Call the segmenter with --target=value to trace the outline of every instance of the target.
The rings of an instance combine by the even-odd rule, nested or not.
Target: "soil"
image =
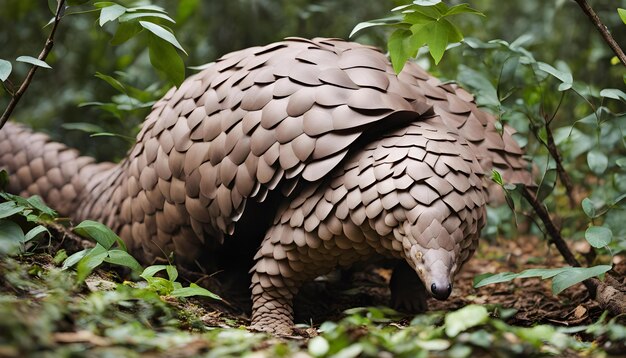
[[[590,324],[597,321],[603,311],[596,302],[590,298],[584,286],[579,284],[569,288],[557,296],[552,293],[550,280],[542,280],[538,278],[516,279],[510,282],[489,285],[478,288],[473,288],[473,281],[476,276],[486,273],[517,272],[532,268],[553,268],[566,266],[556,249],[550,249],[545,241],[533,236],[524,236],[515,241],[510,240],[491,243],[483,240],[475,255],[465,266],[455,279],[454,287],[451,297],[445,301],[439,301],[432,298],[428,300],[429,310],[454,310],[470,304],[484,304],[497,305],[505,309],[515,309],[516,313],[507,319],[507,323],[522,326],[530,326],[541,323],[547,323],[560,326],[574,326]],[[390,292],[387,286],[392,270],[373,266],[363,271],[352,273],[349,280],[342,280],[339,272],[328,277],[319,279],[303,288],[297,297],[294,306],[296,323],[318,325],[326,320],[339,320],[346,309],[363,306],[384,306],[390,303]],[[196,302],[213,313],[207,315],[208,322],[220,326],[227,321],[247,324],[249,300],[244,290],[240,294],[227,296],[229,305]],[[623,278],[626,271],[626,261],[623,256],[616,256],[614,260],[616,273]],[[346,281],[351,282],[346,287]]]

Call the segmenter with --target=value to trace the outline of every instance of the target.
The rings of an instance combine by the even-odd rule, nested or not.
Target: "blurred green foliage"
[[[62,124],[77,122],[97,125],[96,131],[111,132],[133,137],[138,125],[149,110],[150,102],[164,93],[170,85],[150,67],[147,48],[139,41],[130,41],[120,46],[111,46],[110,41],[117,25],[110,23],[99,29],[97,12],[71,14],[63,19],[56,37],[55,46],[47,61],[54,70],[39,70],[33,84],[13,115],[15,119],[52,134],[55,138],[101,160],[122,158],[130,145],[127,139],[116,137],[90,138],[86,132],[73,129],[84,125],[64,128]],[[200,1],[196,0],[167,1],[155,0],[150,3],[164,7],[176,23],[170,26],[189,55],[183,57],[186,66],[200,65],[209,62],[230,51],[279,40],[287,36],[315,37],[321,36],[346,38],[356,23],[385,16],[391,8],[404,3],[398,0],[379,1],[283,0]],[[464,34],[484,41],[497,38],[511,42],[524,34],[527,48],[542,61],[553,64],[556,60],[565,61],[577,78],[598,88],[619,87],[623,72],[619,66],[607,66],[612,54],[591,25],[573,2],[562,0],[547,2],[538,0],[498,2],[478,0],[470,2],[473,7],[486,14],[486,18],[468,16],[458,23]],[[4,0],[0,14],[0,58],[12,60],[19,55],[35,56],[40,52],[50,27],[45,26],[53,15],[46,4],[36,0]],[[109,102],[119,93],[105,82],[95,77],[98,72],[118,79],[136,89],[134,96],[146,104],[129,111],[119,118],[95,106],[78,107],[81,102]],[[619,43],[626,43],[626,30],[615,9],[626,6],[626,0],[613,1],[596,1],[592,4]],[[456,53],[447,57],[438,68],[431,68],[435,73],[446,78],[457,78],[459,64],[463,63],[472,68],[477,59],[467,58]],[[358,33],[355,40],[384,47],[387,34],[383,28]],[[25,63],[13,63],[13,73],[9,79],[17,87],[29,69]],[[5,108],[10,96],[0,88],[0,108]],[[88,4],[68,12],[80,12],[94,8]],[[143,3],[125,0],[118,3],[128,6]],[[449,1],[453,5],[460,1]],[[187,69],[188,75],[194,71]]]
[[[119,46],[110,45],[111,38],[117,28],[116,23],[107,23],[100,29],[97,12],[67,14],[94,9],[91,4],[70,9],[62,21],[56,36],[55,45],[47,61],[54,69],[38,71],[34,81],[13,115],[14,119],[49,133],[55,138],[101,160],[120,160],[131,145],[126,138],[105,136],[90,138],[87,132],[72,129],[85,127],[84,123],[96,125],[95,131],[101,131],[134,137],[138,126],[149,111],[149,107],[139,105],[117,117],[110,112],[95,106],[78,106],[82,103],[95,102],[125,104],[117,91],[106,82],[95,77],[96,73],[114,77],[132,89],[132,96],[147,104],[163,95],[170,86],[150,65],[147,47],[140,41],[130,41]],[[321,36],[345,38],[357,22],[385,12],[395,3],[372,1],[365,5],[362,1],[352,0],[344,1],[272,0],[207,1],[191,0],[171,1],[157,0],[150,3],[164,7],[177,24],[169,24],[189,56],[183,56],[185,66],[195,66],[210,62],[228,52],[247,47],[269,43],[290,36],[316,37]],[[39,0],[4,0],[0,14],[0,58],[13,62],[13,72],[9,79],[17,87],[28,71],[28,66],[13,61],[19,55],[38,56],[50,29],[45,26],[53,15],[46,4]],[[0,108],[5,109],[10,96],[0,87]],[[368,34],[370,41],[384,42],[381,34]],[[139,6],[142,1],[117,1],[126,6]],[[82,123],[79,125],[63,127],[66,123]],[[187,69],[187,76],[195,71]]]
[[[290,356],[306,353],[315,357],[424,357],[541,356],[548,355],[571,356],[606,356],[606,352],[621,352],[626,334],[625,326],[603,316],[593,325],[560,328],[542,324],[531,327],[515,327],[505,322],[516,310],[470,304],[456,311],[431,313],[417,316],[410,320],[390,309],[382,307],[364,307],[347,310],[340,321],[322,323],[319,335],[309,340],[288,340],[273,338],[266,334],[249,332],[242,327],[240,322],[213,315],[192,301],[165,300],[152,290],[118,283],[99,273],[91,278],[88,291],[78,284],[74,272],[59,269],[48,254],[37,254],[33,256],[0,261],[0,316],[6,319],[0,320],[0,355],[9,357],[32,356],[52,357],[117,356],[131,357],[144,355],[170,357],[204,356],[208,357],[239,356]],[[219,321],[220,328],[213,327]]]

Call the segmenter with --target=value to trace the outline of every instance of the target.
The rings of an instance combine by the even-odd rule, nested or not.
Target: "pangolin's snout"
[[[452,285],[449,283],[437,283],[433,282],[431,285],[431,293],[433,297],[439,300],[446,300],[450,295],[452,291]]]

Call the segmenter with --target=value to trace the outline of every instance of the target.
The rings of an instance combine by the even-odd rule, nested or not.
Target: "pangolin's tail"
[[[7,122],[0,132],[0,169],[6,169],[9,174],[9,185],[6,191],[24,196],[40,195],[47,204],[51,205],[63,216],[75,218],[79,204],[84,198],[86,186],[96,175],[112,168],[115,164],[109,163],[102,163],[96,164],[93,158],[79,155],[78,151],[70,148],[60,143],[52,141],[47,135],[35,132],[24,126],[15,123]]]

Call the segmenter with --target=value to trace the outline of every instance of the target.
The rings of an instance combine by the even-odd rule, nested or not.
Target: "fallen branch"
[[[575,0],[584,12],[595,26],[602,36],[605,41],[613,51],[622,64],[626,67],[626,56],[623,51],[619,45],[614,39],[611,34],[590,5],[588,4],[586,0]]]
[[[12,97],[6,109],[0,118],[0,130],[4,126],[19,101],[29,86],[39,66],[33,65],[26,77],[16,92],[12,94]],[[38,57],[38,60],[45,61],[54,44],[54,38],[58,25],[60,22],[65,5],[65,0],[59,0],[57,4],[52,30],[47,39],[43,49]]]
[[[567,245],[560,232],[560,228],[555,225],[545,207],[539,202],[534,194],[525,186],[522,190],[522,195],[532,207],[542,222],[551,240],[550,242],[554,244],[565,260],[570,266],[579,267],[581,266]],[[623,292],[595,278],[590,278],[582,282],[587,289],[591,298],[595,299],[602,308],[609,311],[612,315],[616,315],[626,314],[626,294]]]

